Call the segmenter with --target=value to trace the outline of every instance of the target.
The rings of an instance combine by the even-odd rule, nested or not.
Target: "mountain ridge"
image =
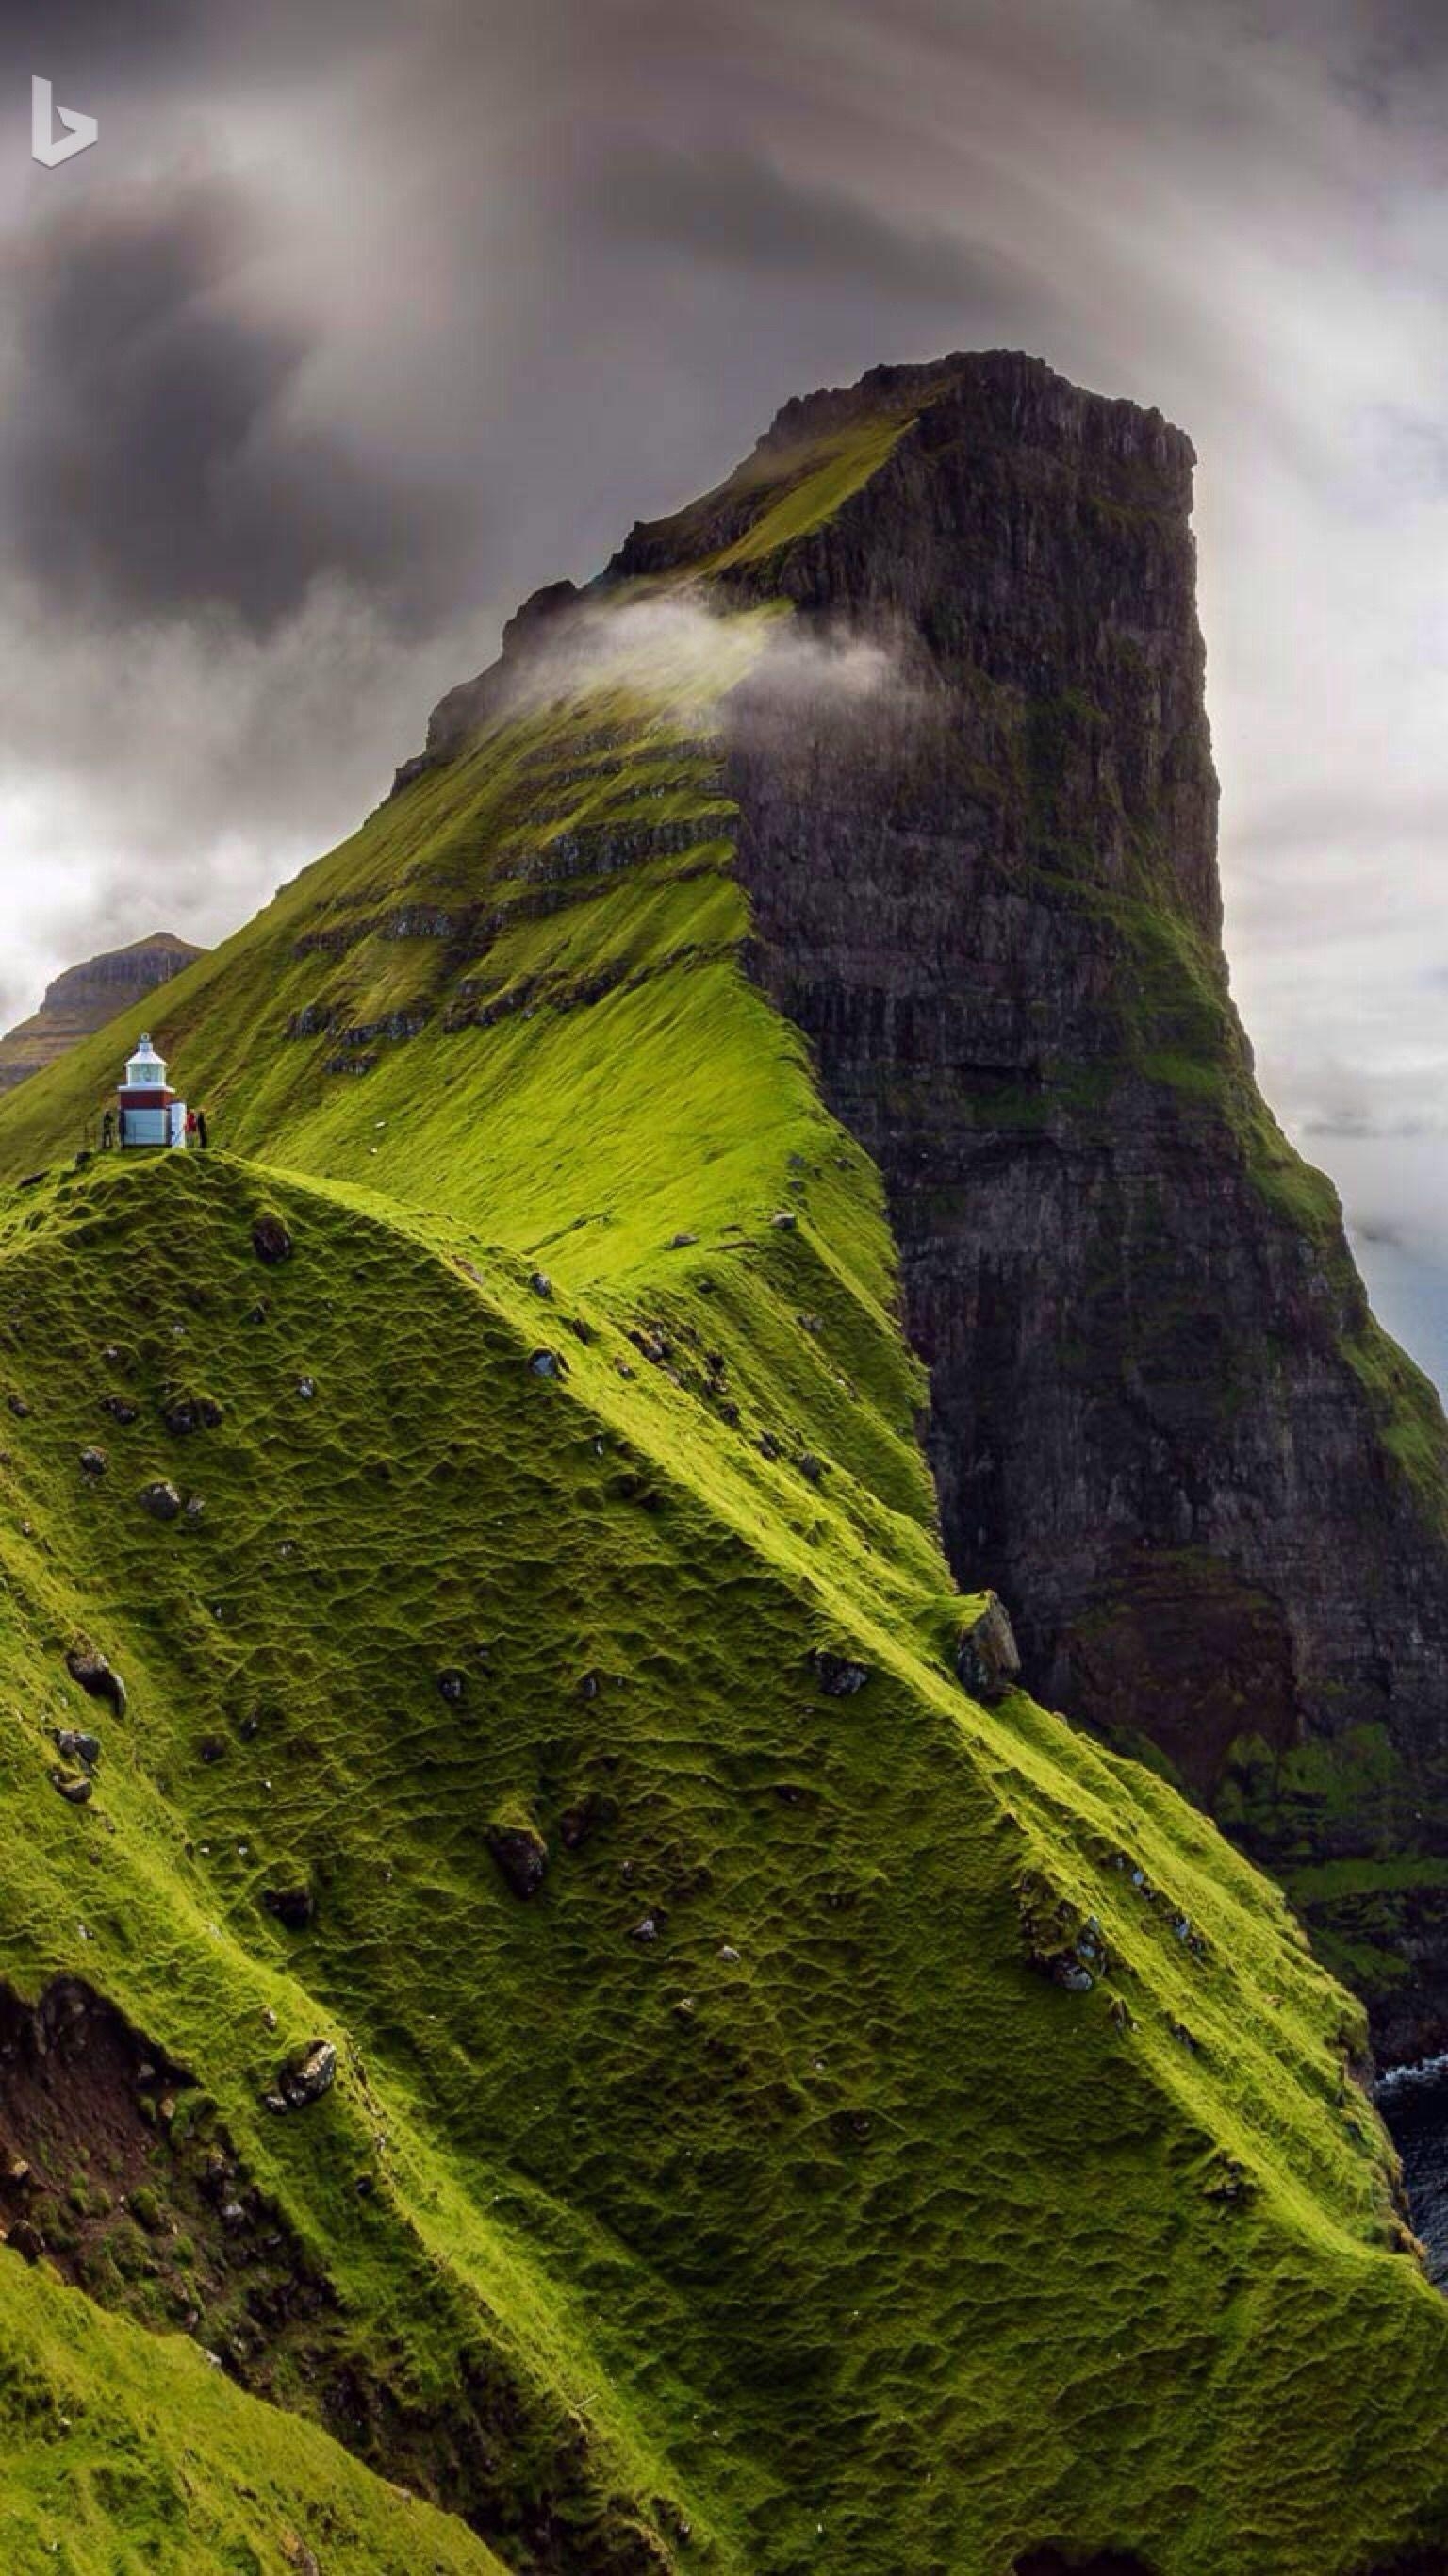
[[[855,582],[871,483],[903,477],[929,554],[940,457],[887,398],[703,517],[706,569],[635,572],[524,622],[496,679],[360,831],[165,990],[154,1033],[213,1121],[208,1156],[74,1158],[132,1029],[117,1021],[0,1107],[0,1239],[0,1687],[8,1711],[0,1969],[20,2021],[77,1977],[200,2097],[126,2128],[152,2179],[57,2172],[44,2120],[27,2153],[47,2181],[0,2255],[0,2317],[86,2315],[83,2396],[45,2369],[0,2414],[20,2468],[0,2484],[35,2564],[65,2511],[79,2576],[108,2572],[122,2538],[179,2569],[241,2512],[235,2458],[253,2411],[314,2444],[278,2467],[297,2545],[330,2564],[317,2461],[353,2451],[348,2565],[388,2566],[377,2470],[443,2506],[456,2562],[519,2575],[990,2576],[1126,2553],[1163,2576],[1379,2576],[1409,2548],[1444,2563],[1448,2311],[1426,2283],[1366,2079],[1366,2015],[1315,1961],[1281,1894],[1176,1789],[969,1656],[990,1570],[947,1566],[921,1435],[926,1379],[900,1328],[911,1294],[884,1174],[832,1105],[828,1031],[777,1005],[790,949],[760,834],[850,749],[860,817],[884,846],[869,764],[949,780],[914,732],[930,651],[876,564],[871,648],[803,619],[823,547]],[[216,2340],[208,2437],[187,2498],[160,2518],[115,2461],[173,2456],[178,2329]],[[1035,364],[991,359],[979,376],[1017,442],[1081,397]],[[135,2342],[163,2327],[168,2366],[148,2421],[134,2402]],[[1107,474],[1140,486],[1128,419],[1099,418]],[[234,2267],[220,2259],[205,2178],[239,2216]],[[54,2419],[81,2403],[87,2448],[68,2463]],[[1183,452],[1150,420],[1140,438],[1179,477]],[[239,2259],[259,2226],[277,2238],[262,2275]],[[186,2238],[205,2316],[180,2314]],[[970,362],[953,362],[939,404],[971,397]],[[1009,495],[982,441],[983,490]]]

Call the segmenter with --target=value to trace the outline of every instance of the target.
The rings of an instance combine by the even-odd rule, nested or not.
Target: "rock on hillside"
[[[79,1038],[102,1027],[121,1010],[136,1003],[206,952],[174,935],[162,931],[117,950],[105,952],[66,970],[51,982],[39,1010],[0,1039],[0,1090],[10,1089],[66,1052]]]

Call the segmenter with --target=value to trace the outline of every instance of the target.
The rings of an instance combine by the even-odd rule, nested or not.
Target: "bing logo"
[[[54,168],[95,144],[98,139],[99,126],[96,118],[67,108],[54,106],[52,83],[35,76],[32,80],[32,158],[47,168]]]

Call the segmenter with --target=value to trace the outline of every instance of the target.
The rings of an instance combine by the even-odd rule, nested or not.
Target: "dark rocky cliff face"
[[[61,1055],[79,1038],[102,1026],[130,1003],[138,1001],[205,953],[171,933],[161,933],[97,956],[60,974],[48,987],[40,1010],[0,1039],[0,1091],[7,1090]]]
[[[813,1042],[825,1095],[883,1169],[902,1257],[907,1327],[932,1372],[931,1448],[949,1554],[962,1583],[996,1585],[1012,1604],[1034,1689],[1073,1715],[1163,1748],[1186,1783],[1282,1872],[1419,1853],[1422,1884],[1329,1899],[1328,1947],[1377,1994],[1380,2041],[1392,2053],[1448,2038],[1448,1929],[1432,1863],[1448,1846],[1448,1587],[1442,1417],[1432,1393],[1373,1326],[1329,1186],[1292,1157],[1257,1095],[1220,948],[1216,804],[1194,591],[1191,445],[1156,414],[1082,394],[1033,360],[987,356],[925,375],[928,405],[868,483],[782,558],[721,576],[748,594],[784,593],[821,636],[864,629],[890,644],[892,683],[863,697],[761,678],[731,705],[729,778],[740,807],[739,862],[756,908],[758,975]],[[638,532],[619,569],[649,558],[649,532]],[[817,434],[828,397],[802,409]]]
[[[757,925],[751,968],[813,1044],[825,1097],[880,1164],[899,1242],[907,1329],[932,1371],[931,1449],[948,1552],[963,1585],[994,1585],[1011,1605],[1035,1693],[1126,1742],[1161,1748],[1188,1787],[1287,1881],[1336,1964],[1371,1997],[1384,2054],[1448,2044],[1448,1432],[1432,1389],[1373,1324],[1329,1184],[1297,1161],[1258,1095],[1220,944],[1216,803],[1195,598],[1191,444],[1157,414],[1079,392],[1036,360],[1001,353],[873,373],[859,387],[789,405],[738,477],[674,519],[635,530],[600,585],[702,570],[735,603],[784,597],[794,608],[784,645],[726,705],[727,779],[739,806],[738,859]],[[760,554],[738,540],[791,467],[873,420],[905,426],[831,516]],[[840,686],[831,650],[862,633],[889,653],[885,686]],[[495,677],[443,703],[431,756],[486,708]]]

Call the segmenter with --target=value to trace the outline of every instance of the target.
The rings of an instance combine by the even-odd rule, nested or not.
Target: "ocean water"
[[[1440,2288],[1448,2289],[1448,2056],[1439,2056],[1416,2066],[1393,2070],[1379,2081],[1375,2098],[1400,2154],[1414,2230],[1427,2248],[1429,2273]]]

